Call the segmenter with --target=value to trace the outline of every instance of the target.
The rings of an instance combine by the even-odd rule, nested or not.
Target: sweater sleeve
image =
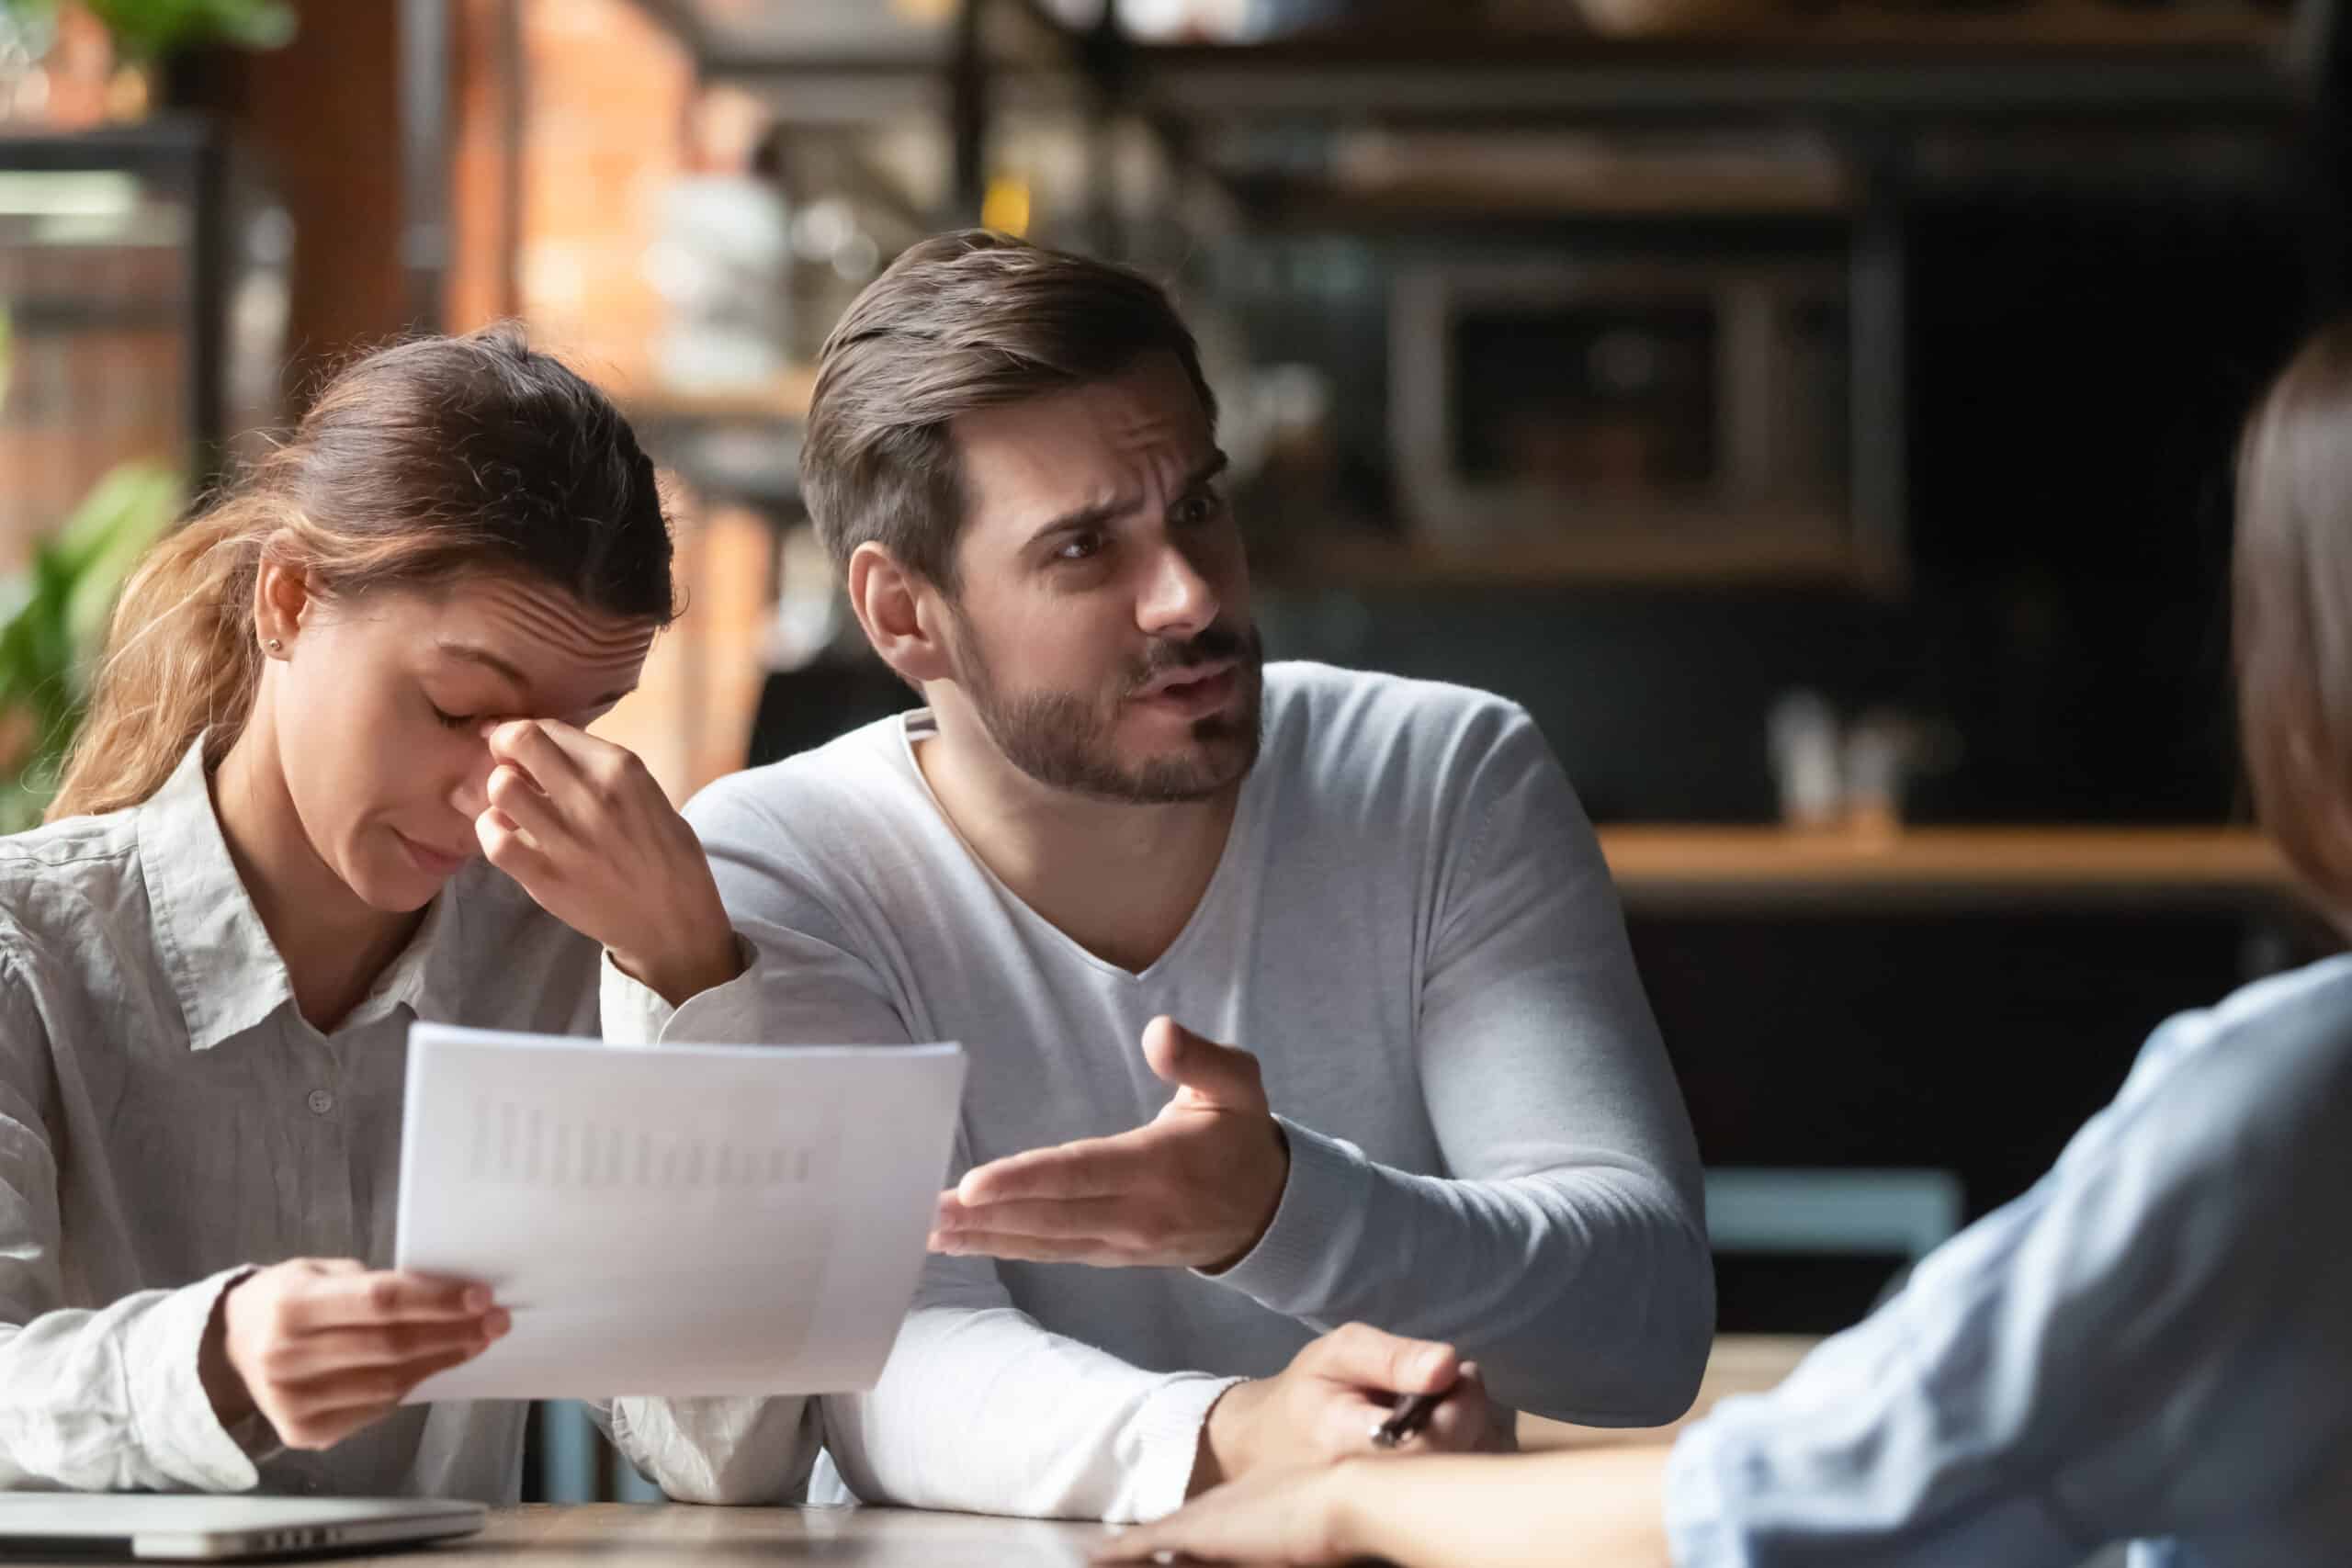
[[[1467,778],[1455,840],[1442,844],[1417,1039],[1419,1080],[1448,1171],[1437,1177],[1377,1165],[1350,1144],[1288,1123],[1293,1171],[1270,1229],[1250,1254],[1218,1278],[1267,1306],[1320,1327],[1360,1319],[1397,1333],[1452,1341],[1480,1362],[1498,1399],[1546,1416],[1589,1425],[1651,1425],[1673,1420],[1693,1398],[1713,1335],[1713,1291],[1695,1143],[1627,944],[1617,897],[1594,835],[1558,763],[1524,713],[1511,706]]]

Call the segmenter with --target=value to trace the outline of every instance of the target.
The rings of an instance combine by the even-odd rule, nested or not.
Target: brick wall
[[[645,395],[662,305],[645,275],[644,254],[658,236],[656,206],[666,182],[709,157],[695,131],[702,101],[686,52],[629,0],[463,0],[458,15],[453,192],[454,248],[446,302],[453,331],[513,315],[545,346],[628,403]],[[741,509],[712,508],[673,479],[669,486],[678,534],[677,575],[688,614],[654,646],[639,690],[599,726],[601,733],[639,753],[675,799],[741,764],[763,671],[758,651],[772,592],[773,536],[767,522]]]

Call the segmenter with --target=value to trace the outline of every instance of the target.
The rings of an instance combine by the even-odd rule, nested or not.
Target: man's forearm
[[[1451,1343],[1480,1363],[1498,1399],[1548,1416],[1594,1425],[1659,1425],[1680,1415],[1695,1393],[1711,1342],[1713,1316],[1713,1269],[1702,1229],[1663,1182],[1623,1167],[1600,1165],[1498,1180],[1459,1180],[1420,1176],[1374,1164],[1353,1148],[1290,1123],[1293,1182],[1261,1246],[1219,1279],[1272,1309],[1320,1327],[1361,1320],[1395,1333]]]

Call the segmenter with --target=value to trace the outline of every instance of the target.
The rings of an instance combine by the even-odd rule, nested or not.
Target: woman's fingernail
[[[495,1309],[488,1314],[484,1322],[484,1329],[492,1338],[503,1337],[511,1328],[512,1322],[511,1314],[503,1309]]]
[[[469,1313],[479,1314],[489,1309],[492,1304],[492,1296],[488,1290],[480,1286],[472,1286],[465,1291],[461,1299],[462,1309]]]

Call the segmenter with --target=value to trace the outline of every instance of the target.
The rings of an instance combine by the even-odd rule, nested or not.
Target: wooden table
[[[309,1561],[398,1568],[632,1568],[661,1563],[681,1568],[775,1568],[778,1564],[870,1565],[874,1568],[1017,1568],[1032,1564],[1070,1568],[1087,1563],[1090,1547],[1107,1534],[1102,1525],[872,1507],[721,1507],[679,1503],[533,1505],[492,1511],[481,1533],[446,1542],[369,1554],[336,1555]],[[71,1563],[9,1558],[9,1568],[89,1568],[90,1558]]]
[[[481,1534],[424,1550],[331,1559],[334,1562],[409,1568],[632,1568],[644,1562],[702,1568],[808,1563],[832,1568],[986,1568],[1085,1564],[1091,1545],[1106,1533],[1100,1525],[875,1507],[738,1507],[605,1503],[581,1505],[537,1505],[494,1511]],[[1722,1397],[1770,1388],[1817,1341],[1802,1337],[1725,1336],[1718,1338],[1692,1412],[1672,1427],[1620,1430],[1583,1427],[1524,1416],[1519,1428],[1522,1445],[1532,1450],[1665,1441]],[[14,1560],[10,1568],[67,1568]]]
[[[869,1507],[746,1508],[665,1505],[598,1504],[572,1506],[531,1506],[495,1513],[483,1534],[432,1551],[357,1560],[399,1568],[470,1568],[493,1563],[514,1568],[617,1568],[658,1562],[712,1568],[786,1563],[959,1568],[1032,1564],[1076,1565],[1087,1562],[1089,1546],[1106,1533],[1097,1525]]]
[[[1697,1395],[1690,1410],[1676,1422],[1658,1427],[1611,1428],[1582,1427],[1521,1415],[1517,1434],[1522,1449],[1532,1451],[1569,1448],[1597,1448],[1669,1442],[1681,1428],[1703,1416],[1719,1400],[1735,1395],[1766,1392],[1786,1378],[1819,1341],[1815,1337],[1726,1334],[1716,1338]]]

